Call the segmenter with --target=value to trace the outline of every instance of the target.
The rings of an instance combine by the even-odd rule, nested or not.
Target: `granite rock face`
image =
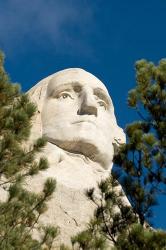
[[[93,214],[95,207],[86,197],[85,192],[88,188],[97,187],[97,183],[108,176],[111,171],[115,145],[125,142],[125,136],[123,131],[117,124],[112,101],[104,84],[96,77],[82,69],[74,68],[61,71],[50,76],[44,79],[34,86],[28,93],[32,101],[36,103],[38,109],[32,121],[31,142],[39,137],[44,136],[48,142],[43,151],[38,157],[43,156],[47,157],[49,163],[49,167],[46,171],[42,171],[36,176],[27,180],[28,189],[36,192],[40,191],[45,180],[49,177],[55,178],[57,182],[57,188],[52,198],[48,204],[48,211],[40,218],[40,223],[47,224],[54,224],[59,226],[61,232],[54,247],[60,243],[70,244],[70,237],[83,230]]]

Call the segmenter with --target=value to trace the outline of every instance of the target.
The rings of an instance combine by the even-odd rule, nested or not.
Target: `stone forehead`
[[[99,87],[103,88],[108,94],[108,92],[106,86],[96,77],[92,74],[88,72],[83,69],[79,68],[68,68],[70,69],[65,69],[58,72],[54,74],[50,80],[50,82],[54,82],[55,84],[55,85],[59,83],[64,83],[72,81],[78,81],[83,83],[83,84],[85,83]]]

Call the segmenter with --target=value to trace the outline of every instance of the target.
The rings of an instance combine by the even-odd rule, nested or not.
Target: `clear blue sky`
[[[135,86],[135,77],[134,64],[136,60],[143,58],[150,60],[156,63],[162,58],[166,57],[166,0],[87,0],[35,0],[31,1],[23,0],[0,0],[0,47],[6,55],[6,69],[10,76],[12,81],[21,83],[23,91],[26,91],[41,79],[61,69],[72,67],[79,67],[83,68],[97,76],[106,84],[114,103],[118,123],[124,128],[126,124],[138,118],[134,111],[128,109],[126,100],[128,91]],[[166,218],[165,214],[166,208],[166,197],[160,199],[160,205],[156,207],[155,211],[154,226],[166,229]]]

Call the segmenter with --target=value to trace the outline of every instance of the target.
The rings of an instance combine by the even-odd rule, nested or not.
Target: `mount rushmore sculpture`
[[[43,155],[47,157],[49,164],[49,168],[28,180],[29,184],[29,189],[37,192],[41,191],[44,181],[49,177],[55,178],[57,182],[57,188],[52,198],[48,204],[48,209],[45,214],[41,217],[40,223],[57,225],[60,229],[60,234],[57,242],[69,244],[71,236],[84,229],[89,220],[93,215],[95,207],[93,203],[85,196],[85,190],[89,188],[96,187],[98,182],[105,178],[110,174],[112,167],[112,161],[114,153],[114,146],[125,142],[125,136],[123,131],[117,124],[114,112],[113,103],[105,86],[98,78],[82,69],[77,68],[73,68],[60,71],[42,80],[31,89],[28,92],[30,98],[37,106],[37,111],[32,122],[31,141],[43,136],[47,139],[47,144],[39,156]]]

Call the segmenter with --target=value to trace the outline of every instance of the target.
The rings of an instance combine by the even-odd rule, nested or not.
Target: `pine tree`
[[[55,189],[56,183],[54,179],[47,179],[44,185],[42,192],[37,194],[27,191],[23,186],[24,180],[27,176],[31,176],[38,173],[38,171],[45,170],[48,166],[47,160],[45,158],[41,158],[38,163],[35,160],[36,153],[40,151],[45,144],[44,138],[40,138],[28,149],[21,146],[26,143],[29,137],[31,125],[31,119],[37,109],[29,100],[27,95],[21,93],[19,85],[11,83],[9,78],[4,69],[4,56],[0,52],[0,134],[0,190],[1,196],[3,195],[0,200],[0,249],[5,250],[27,250],[32,249],[36,250],[41,249],[50,249],[54,240],[58,233],[58,227],[46,226],[40,229],[40,239],[36,240],[32,238],[32,234],[33,230],[38,230],[37,223],[42,213],[44,213],[47,208],[46,203],[50,198]]]
[[[105,249],[110,248],[110,243],[113,243],[112,249],[127,250],[147,249],[156,250],[166,249],[166,231],[156,230],[152,228],[153,206],[157,204],[157,194],[166,194],[166,125],[166,60],[161,60],[157,66],[152,63],[145,60],[141,60],[136,63],[136,80],[137,84],[135,88],[129,92],[128,101],[128,105],[136,110],[139,115],[141,120],[135,122],[126,126],[127,143],[124,145],[120,145],[119,153],[114,158],[114,170],[111,177],[99,184],[101,199],[95,199],[94,190],[88,190],[87,195],[97,206],[94,216],[87,229],[72,238],[72,242],[75,249]],[[117,180],[122,184],[124,191],[132,205],[130,206],[124,202],[124,193],[118,190],[118,184]]]

